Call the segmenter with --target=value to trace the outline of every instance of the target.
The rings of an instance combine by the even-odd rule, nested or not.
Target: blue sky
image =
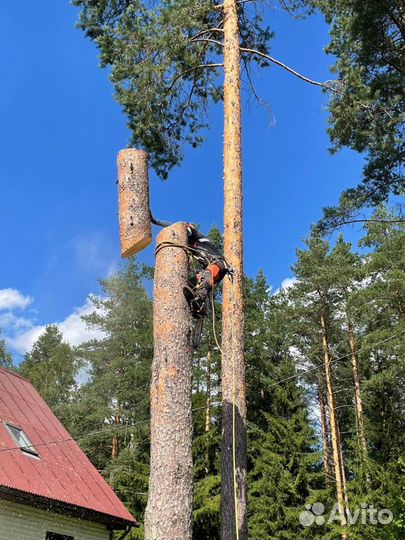
[[[0,326],[17,358],[30,346],[46,324],[57,322],[74,345],[86,337],[79,315],[89,311],[88,294],[99,292],[97,278],[111,275],[120,263],[117,216],[116,171],[116,152],[127,145],[129,137],[125,118],[112,96],[113,90],[105,70],[99,68],[96,48],[74,27],[79,12],[64,0],[44,0],[37,2],[23,0],[19,3],[7,2],[2,6],[1,58],[0,63],[3,80],[0,90],[1,125],[0,134],[1,161],[0,178],[1,213]],[[335,203],[342,189],[357,183],[361,175],[362,157],[346,150],[332,157],[328,152],[326,97],[318,88],[305,84],[276,66],[255,74],[256,91],[270,104],[271,114],[244,99],[243,132],[245,239],[245,271],[254,276],[261,267],[275,289],[290,275],[296,249],[321,214],[321,207]],[[212,107],[206,144],[197,150],[186,149],[185,161],[164,184],[151,173],[151,207],[160,219],[197,221],[206,232],[213,223],[222,227],[222,105]],[[319,16],[299,22],[267,3],[266,16],[276,35],[272,45],[272,54],[306,75],[322,81],[332,78],[328,68],[333,60],[322,51],[328,40],[328,28]],[[153,249],[149,248],[140,257],[141,261],[153,263]],[[349,230],[348,238],[356,238],[355,231]]]

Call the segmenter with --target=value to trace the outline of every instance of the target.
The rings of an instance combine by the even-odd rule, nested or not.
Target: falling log
[[[152,239],[150,215],[149,194],[148,159],[148,154],[144,151],[131,148],[119,151],[117,160],[118,172],[119,210],[119,218],[121,249],[122,257],[127,258],[137,253],[149,245]]]
[[[192,379],[192,320],[189,307],[183,293],[183,287],[187,284],[189,268],[187,255],[181,248],[166,246],[157,251],[154,284],[154,357],[152,366],[151,399],[151,458],[148,501],[145,514],[145,540],[192,540],[193,469],[192,460],[192,412],[191,401]],[[157,248],[164,242],[186,245],[187,241],[186,224],[180,222],[162,230],[157,239]]]

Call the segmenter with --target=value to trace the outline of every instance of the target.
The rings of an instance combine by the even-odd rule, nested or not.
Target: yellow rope
[[[233,479],[234,497],[235,519],[235,524],[236,540],[239,540],[239,520],[238,505],[237,482],[236,448],[236,378],[235,359],[235,355],[232,355],[232,443],[233,459]],[[213,287],[211,290],[212,318],[213,324],[213,333],[215,342],[222,356],[223,356],[223,352],[218,342],[215,326],[215,314],[214,291]]]
[[[233,408],[232,412],[233,416],[232,421],[232,427],[233,461],[233,472],[234,494],[235,516],[235,521],[236,539],[239,540],[239,525],[238,506],[237,483],[237,477],[236,454],[236,387],[235,364],[235,359],[233,354],[233,358],[232,362],[233,380]]]

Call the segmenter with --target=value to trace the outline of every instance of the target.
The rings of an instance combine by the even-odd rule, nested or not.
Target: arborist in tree
[[[189,285],[184,288],[184,292],[191,308],[192,314],[195,318],[200,318],[206,315],[206,301],[209,296],[214,285],[222,281],[226,274],[231,272],[230,268],[222,254],[209,239],[197,230],[192,224],[188,223],[187,227],[188,243],[192,256],[202,265],[203,269],[190,278]]]

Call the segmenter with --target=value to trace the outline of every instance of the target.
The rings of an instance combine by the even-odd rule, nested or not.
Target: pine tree
[[[334,289],[337,296],[337,303],[336,308],[342,331],[347,336],[342,341],[347,343],[347,348],[343,347],[342,352],[347,352],[347,361],[351,363],[353,385],[343,380],[346,387],[353,387],[353,393],[350,392],[348,396],[351,401],[354,393],[357,442],[356,447],[359,451],[357,453],[363,469],[368,478],[368,473],[366,473],[368,452],[366,439],[360,371],[359,350],[361,346],[361,325],[358,319],[358,313],[361,308],[356,302],[360,297],[355,293],[362,289],[365,275],[361,257],[352,252],[351,244],[345,242],[341,235],[330,254],[329,263],[333,273]]]
[[[388,199],[391,194],[400,195],[405,187],[403,165],[405,158],[405,114],[403,77],[405,72],[405,23],[404,6],[402,0],[312,0],[307,0],[306,4],[321,10],[330,26],[331,41],[325,51],[336,59],[333,71],[341,84],[328,105],[331,113],[329,133],[334,152],[345,146],[365,154],[366,158],[362,183],[356,188],[343,191],[338,208],[325,208],[323,225],[327,227],[334,226],[354,217],[363,206],[373,206]]]
[[[130,259],[118,273],[101,282],[102,296],[91,298],[95,311],[84,317],[86,324],[103,332],[105,337],[82,345],[79,351],[87,367],[88,380],[78,391],[70,409],[70,429],[76,436],[97,431],[94,435],[80,439],[80,445],[93,463],[104,475],[128,507],[141,522],[147,498],[149,463],[149,390],[152,355],[152,304],[143,284],[144,277],[150,277],[150,270],[141,268]]]
[[[64,424],[67,423],[68,405],[76,386],[76,378],[80,366],[80,362],[71,346],[63,340],[63,336],[59,329],[56,325],[48,325],[43,333],[34,344],[31,351],[26,354],[18,369],[20,374],[30,380],[41,396]]]
[[[297,261],[294,265],[293,269],[298,279],[290,293],[291,298],[295,304],[297,316],[303,318],[304,340],[305,348],[308,348],[308,336],[312,342],[310,349],[310,353],[319,350],[319,357],[323,358],[323,374],[326,392],[330,426],[330,435],[334,468],[337,501],[342,525],[347,524],[347,510],[348,506],[346,477],[347,473],[341,439],[337,402],[335,366],[333,364],[333,353],[332,348],[334,328],[334,311],[336,300],[336,293],[334,289],[333,270],[329,263],[328,253],[329,249],[329,244],[313,234],[306,242],[308,250],[297,250]],[[346,536],[345,527],[342,531],[342,537]],[[322,388],[318,388],[318,397]],[[315,370],[321,367],[316,365]]]

